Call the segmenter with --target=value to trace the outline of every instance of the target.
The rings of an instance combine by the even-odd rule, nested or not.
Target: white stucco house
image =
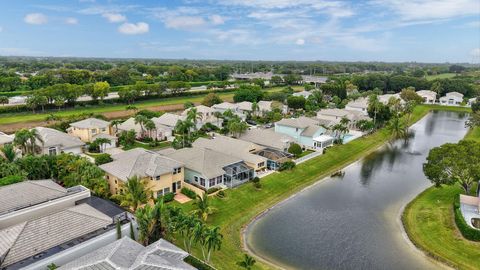
[[[441,105],[456,106],[460,106],[463,101],[463,94],[456,92],[449,92],[444,96],[440,98],[440,103]]]
[[[417,94],[418,95],[424,99],[424,104],[435,104],[437,100],[437,93],[433,91],[429,90],[420,90],[416,92]]]
[[[368,106],[368,98],[366,97],[362,97],[355,100],[353,100],[347,103],[347,104],[345,107],[346,110],[359,111],[363,113],[364,115],[368,115],[368,110],[367,112]]]
[[[480,97],[476,97],[468,99],[467,106],[472,106],[472,104],[476,102],[480,102]]]
[[[38,135],[41,140],[36,140],[36,145],[40,150],[40,154],[56,155],[62,153],[82,154],[85,143],[77,137],[64,133],[55,129],[48,128],[44,127],[36,127],[35,130],[37,131]]]

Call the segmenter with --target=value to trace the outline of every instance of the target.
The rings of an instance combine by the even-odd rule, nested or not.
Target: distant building
[[[345,107],[346,110],[353,110],[362,112],[364,115],[368,115],[368,110],[367,112],[368,106],[368,98],[364,97],[362,97],[355,100],[348,102],[346,106]]]
[[[113,161],[99,166],[106,174],[106,178],[109,184],[111,194],[117,194],[121,192],[124,184],[130,178],[136,176],[140,179],[146,181],[148,187],[153,193],[155,198],[162,196],[168,193],[178,193],[182,187],[184,176],[184,164],[180,162],[164,156],[152,151],[141,148],[135,148],[112,156]]]
[[[316,118],[323,124],[328,127],[336,124],[340,123],[341,119],[345,118],[349,120],[349,124],[348,125],[349,129],[356,129],[356,125],[358,121],[363,120],[370,120],[370,118],[364,115],[363,112],[357,110],[335,109],[322,109],[317,112]]]
[[[222,123],[224,119],[218,118],[215,115],[216,110],[210,107],[208,107],[203,105],[199,105],[194,107],[200,115],[199,119],[197,119],[197,121],[196,128],[199,129],[205,125],[205,124],[209,123],[216,126],[221,128]],[[189,109],[184,110],[182,114],[182,118],[186,118],[191,108],[187,108]]]
[[[416,92],[418,95],[424,99],[424,104],[435,104],[436,102],[437,93],[433,91],[429,90],[420,90]]]
[[[458,92],[449,92],[444,96],[440,98],[440,104],[443,105],[456,106],[461,105],[461,104],[463,101],[463,94],[462,94]]]
[[[378,99],[382,104],[387,105],[390,101],[393,98],[399,100],[400,100],[401,105],[402,104],[406,102],[401,98],[399,93],[395,93],[397,94],[386,94],[380,95],[379,94]]]
[[[138,270],[143,269],[160,270],[195,270],[196,268],[184,262],[184,260],[189,254],[163,239],[153,243],[145,247],[128,237],[123,238],[83,256],[58,268],[58,270],[98,270],[121,269]]]
[[[480,102],[480,98],[476,97],[474,98],[472,98],[468,99],[467,106],[471,106],[474,104],[472,103],[479,102]]]
[[[56,155],[61,153],[65,153],[80,154],[83,152],[83,146],[86,144],[77,137],[64,133],[55,129],[43,127],[34,128],[37,132],[42,141],[36,139],[36,145],[39,149],[41,154]]]
[[[100,138],[104,139],[108,139],[111,143],[106,143],[101,146],[100,149],[106,149],[116,147],[117,139],[114,135],[110,122],[95,118],[89,118],[76,122],[70,124],[70,128],[66,129],[68,134],[79,138],[84,142],[92,142]]]
[[[297,96],[297,97],[301,96],[305,98],[306,100],[311,94],[312,96],[312,93],[308,91],[300,91],[302,92],[297,92],[293,94],[293,96]]]
[[[138,123],[135,123],[135,119],[133,117],[128,119],[119,125],[118,124],[117,133],[119,133],[134,130],[137,138],[149,137],[150,138],[160,140],[174,140],[173,131],[175,127],[176,123],[180,118],[180,116],[168,113],[166,113],[160,117],[151,119],[155,126],[155,130],[147,130]]]

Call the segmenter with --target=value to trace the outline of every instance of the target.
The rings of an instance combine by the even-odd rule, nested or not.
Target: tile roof
[[[298,118],[285,118],[275,123],[280,125],[293,127],[297,128],[304,129],[311,125],[315,125],[318,123],[317,120],[312,119],[307,117],[302,116]]]
[[[70,126],[78,128],[86,129],[87,128],[106,128],[110,126],[110,122],[103,120],[95,118],[89,118],[76,122],[71,123]]]
[[[222,103],[213,105],[212,108],[217,109],[227,110],[228,109],[235,111],[237,109],[237,105],[233,103],[228,102],[224,102]]]
[[[3,265],[7,266],[28,258],[62,244],[101,229],[113,223],[112,219],[86,204],[81,204],[55,213],[32,220],[26,221],[10,227],[0,230],[0,256],[6,256]]]
[[[446,96],[454,96],[459,98],[463,98],[464,95],[458,92],[453,91],[455,92],[450,92],[446,93],[445,97]]]
[[[44,143],[37,142],[38,145],[42,145],[44,148],[48,147],[61,145],[63,148],[80,147],[86,144],[78,138],[54,129],[43,127],[36,127],[37,132],[42,139]]]
[[[152,151],[141,148],[136,148],[111,156],[114,161],[98,166],[103,170],[108,173],[115,176],[124,181],[126,181],[130,178],[136,176],[143,178],[144,177],[154,177],[173,172],[174,168],[183,167],[182,163],[166,157]]]
[[[183,118],[182,116],[170,113],[165,113],[159,117],[156,117],[151,119],[156,125],[158,124],[174,128],[179,120],[184,120],[184,116]]]
[[[77,259],[58,268],[60,270],[102,270],[117,269],[122,270],[133,269],[138,270],[142,269],[149,270],[192,270],[197,269],[192,266],[184,262],[184,258],[189,254],[170,243],[162,239],[146,247],[127,237],[123,238]]]
[[[368,98],[364,97],[361,97],[355,100],[351,100],[353,101],[348,102],[346,106],[356,108],[367,108],[368,106]]]
[[[245,111],[252,111],[252,102],[244,101],[242,102],[236,103],[238,109]]]
[[[68,193],[66,189],[51,180],[31,180],[0,187],[0,214],[3,214],[23,208],[59,198],[67,195]]]
[[[173,152],[165,153],[166,156],[184,163],[186,168],[193,170],[203,175],[208,178],[216,177],[224,174],[226,172],[221,168],[235,163],[242,162],[242,160],[236,157],[217,151],[208,148],[196,147],[195,146],[191,148],[184,148]]]
[[[288,142],[294,142],[295,140],[291,137],[287,135],[281,133],[277,133],[272,129],[260,129],[259,128],[255,129],[247,130],[245,133],[241,135],[240,139],[246,141],[261,145],[267,147],[275,148],[276,149],[283,150]]]

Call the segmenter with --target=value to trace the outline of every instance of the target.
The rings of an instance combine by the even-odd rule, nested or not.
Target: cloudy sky
[[[447,62],[480,62],[480,0],[380,0],[349,1],[305,0],[144,0],[131,1],[109,0],[22,0],[8,1],[0,1],[0,55],[164,58],[274,60],[390,61]]]

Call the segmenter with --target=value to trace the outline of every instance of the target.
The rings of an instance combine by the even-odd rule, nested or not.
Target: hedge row
[[[480,230],[475,229],[468,225],[465,220],[461,212],[460,207],[459,194],[457,194],[455,198],[453,206],[454,210],[454,217],[457,227],[461,233],[463,237],[469,240],[474,241],[480,241]]]
[[[191,265],[199,270],[214,270],[216,269],[202,261],[191,255],[190,255],[184,259],[185,262]]]

